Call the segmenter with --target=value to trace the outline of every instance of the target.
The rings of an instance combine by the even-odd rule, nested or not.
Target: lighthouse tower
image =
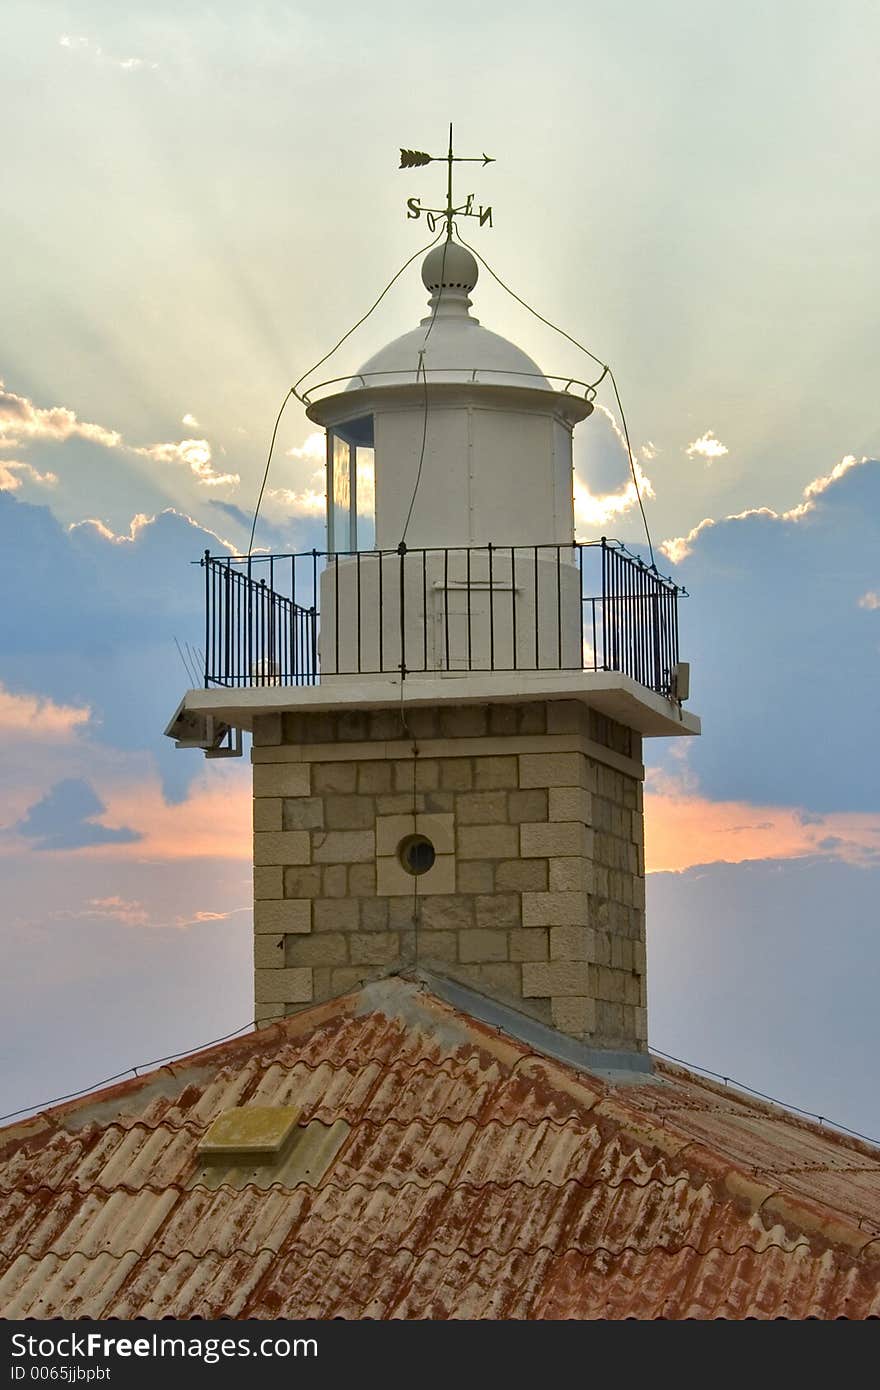
[[[411,972],[480,1018],[536,1038],[563,1056],[647,1069],[642,738],[698,734],[700,722],[683,708],[686,669],[678,659],[677,587],[614,541],[574,538],[572,431],[589,430],[594,388],[546,374],[521,348],[487,329],[473,313],[479,264],[454,235],[455,220],[472,209],[451,207],[452,150],[444,233],[420,266],[428,303],[422,319],[347,377],[306,394],[307,415],[327,433],[327,550],[299,556],[206,557],[206,690],[189,691],[168,733],[215,754],[228,730],[253,732],[255,1010],[265,1023],[391,972]]]

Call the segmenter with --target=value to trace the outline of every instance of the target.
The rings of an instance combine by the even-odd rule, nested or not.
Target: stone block
[[[360,930],[387,930],[389,925],[389,902],[383,898],[371,897],[359,900],[359,920],[358,925]]]
[[[324,827],[324,804],[321,797],[302,797],[300,798],[286,798],[281,802],[282,810],[282,826],[284,830],[305,830]]]
[[[395,792],[412,794],[413,792],[435,790],[439,787],[439,767],[435,759],[424,758],[410,758],[393,763]]]
[[[556,1028],[570,1036],[583,1038],[593,1033],[596,1027],[596,1008],[595,1001],[584,998],[560,997],[551,1001],[553,1023]]]
[[[509,956],[512,961],[546,961],[549,955],[548,938],[547,930],[540,928],[515,928],[509,932]]]
[[[255,867],[253,873],[254,896],[256,900],[281,899],[284,895],[284,870],[279,866],[269,866],[267,867]]]
[[[475,759],[474,776],[474,784],[477,789],[484,790],[500,789],[511,790],[518,788],[518,775],[517,758],[513,756],[484,756]]]
[[[439,711],[439,732],[441,737],[449,738],[482,737],[488,733],[488,711],[486,706],[454,706],[442,706]]]
[[[282,968],[285,964],[285,936],[273,933],[272,935],[259,935],[254,937],[254,963],[255,969],[271,969]]]
[[[280,1004],[269,1004],[265,1003],[255,1005],[255,1023],[258,1028],[264,1028],[270,1026],[276,1021],[284,1017],[284,1007]]]
[[[468,927],[468,929],[459,932],[459,960],[466,962],[474,962],[474,960],[507,960],[507,931],[488,931],[478,927]]]
[[[552,962],[525,962],[522,966],[523,997],[565,997],[590,995],[590,978],[588,964],[581,962],[556,961]]]
[[[633,942],[627,937],[614,936],[611,940],[611,964],[613,968],[630,971],[634,968]]]
[[[590,892],[593,885],[593,865],[589,859],[580,856],[553,857],[549,861],[549,890],[556,892]]]
[[[519,828],[520,853],[523,858],[538,857],[590,855],[588,833],[584,825],[578,822],[543,822],[533,823],[525,822]]]
[[[625,1040],[625,1016],[623,1004],[599,999],[596,1002],[596,1033],[611,1045],[623,1044]]]
[[[548,819],[555,822],[579,821],[589,825],[591,814],[591,794],[583,787],[563,786],[565,787],[550,787],[549,792]]]
[[[458,891],[463,894],[476,894],[489,893],[493,890],[495,883],[495,866],[493,862],[465,861],[458,865],[457,876]]]
[[[503,962],[474,962],[472,963],[461,963],[449,968],[449,973],[481,993],[519,1003],[521,995],[521,973],[522,967],[518,964]]]
[[[522,896],[522,925],[551,927],[571,925],[586,926],[588,921],[588,903],[587,894],[580,892],[549,892],[543,893],[524,892]]]
[[[283,726],[281,713],[259,715],[254,717],[252,732],[253,745],[257,747],[268,746],[276,746],[282,743]]]
[[[606,967],[599,967],[597,974],[596,994],[599,999],[623,1005],[626,1001],[626,976],[624,972]]]
[[[459,827],[457,833],[459,857],[463,859],[510,859],[518,853],[518,832],[516,826],[502,825],[480,826]]]
[[[347,882],[349,870],[346,865],[327,865],[322,868],[321,896],[342,898],[347,896]]]
[[[471,899],[455,895],[438,895],[425,900],[420,906],[420,916],[423,927],[440,930],[451,930],[467,928],[473,926],[473,904]]]
[[[333,966],[348,963],[347,937],[344,933],[325,932],[287,938],[284,963],[288,966]]]
[[[254,798],[253,805],[253,828],[255,832],[262,831],[279,831],[283,828],[282,821],[282,809],[283,803],[281,798],[265,798]]]
[[[594,929],[583,925],[563,925],[549,928],[550,960],[588,962],[595,961],[596,942]]]
[[[324,824],[328,830],[355,830],[372,829],[375,821],[375,806],[372,797],[358,795],[329,794],[323,799],[324,813]]]
[[[377,796],[376,801],[377,814],[382,816],[391,815],[411,815],[413,811],[413,796],[411,791],[407,793],[399,793]]]
[[[442,759],[439,764],[440,774],[440,787],[445,790],[454,791],[469,790],[473,785],[473,771],[470,760],[466,758],[455,758],[451,759]]]
[[[501,928],[508,930],[521,925],[520,896],[515,893],[505,894],[477,895],[474,902],[475,921],[478,928]]]
[[[367,830],[343,831],[339,830],[313,834],[312,852],[315,863],[346,863],[369,862],[373,860],[375,855],[375,832],[371,829]]]
[[[294,797],[311,795],[310,764],[298,763],[279,763],[256,763],[253,768],[253,791],[255,797]]]
[[[495,873],[495,888],[499,891],[509,890],[524,891],[546,891],[548,887],[548,868],[547,861],[543,859],[526,860],[515,859],[498,863]]]
[[[353,794],[356,790],[358,765],[352,761],[341,762],[316,763],[312,767],[312,780],[314,792],[321,794]]]
[[[365,897],[374,895],[376,891],[376,875],[375,864],[371,863],[352,864],[348,871],[348,890],[352,897]]]
[[[372,760],[359,763],[357,770],[357,792],[362,795],[377,795],[391,792],[393,783],[392,770],[391,764],[384,760]],[[385,711],[377,711],[372,713],[386,715]]]
[[[371,972],[363,966],[335,967],[331,972],[329,989],[328,994],[333,997],[349,993],[358,987]]]
[[[358,900],[346,898],[326,898],[313,900],[312,908],[313,932],[318,933],[354,931],[358,927],[360,914]]]
[[[510,705],[491,705],[488,709],[488,735],[497,737],[514,735],[519,732],[518,723],[518,710],[516,706]]]
[[[563,753],[525,753],[519,755],[519,784],[520,788],[573,786],[578,787],[585,785],[585,756],[577,752],[565,752]]]
[[[254,926],[256,934],[299,934],[311,932],[311,913],[312,905],[310,899],[282,899],[280,900],[256,901],[254,912]]]
[[[546,790],[537,788],[533,789],[512,791],[508,795],[508,819],[510,823],[516,824],[526,821],[536,822],[548,819],[548,795]]]
[[[310,860],[310,838],[307,832],[299,831],[280,831],[278,832],[255,832],[254,837],[254,865],[259,866],[307,865]]]
[[[352,964],[383,965],[392,965],[397,962],[400,952],[400,939],[397,932],[369,932],[365,933],[353,932],[348,939]]]
[[[589,735],[589,713],[579,701],[560,700],[547,702],[547,733],[551,735]]]
[[[312,980],[312,971],[308,968],[286,968],[259,970],[255,971],[255,999],[257,1004],[272,1003],[307,1003],[313,999]]]
[[[388,816],[377,816],[375,828],[376,840],[376,854],[380,856],[395,856],[401,841],[406,837],[415,833],[416,821],[414,814],[400,814]]]
[[[428,964],[432,961],[447,963],[457,960],[457,939],[455,931],[439,931],[419,929],[417,937],[419,959],[421,963]]]
[[[463,792],[456,799],[456,815],[459,825],[482,825],[508,822],[507,803],[507,794],[503,791]]]

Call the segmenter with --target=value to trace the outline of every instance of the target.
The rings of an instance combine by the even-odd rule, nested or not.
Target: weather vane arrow
[[[445,221],[447,238],[452,236],[453,220],[456,216],[465,217],[476,217],[481,225],[493,225],[491,206],[474,205],[474,195],[469,194],[463,204],[456,206],[453,199],[453,164],[460,162],[474,162],[484,166],[496,160],[484,153],[479,156],[465,156],[455,155],[453,145],[453,127],[450,123],[448,153],[442,156],[435,156],[422,151],[400,147],[400,170],[422,167],[432,162],[445,162],[448,166],[446,207],[442,208],[429,208],[422,206],[420,199],[413,196],[407,200],[407,218],[418,218],[424,214],[431,232],[435,230],[440,220]]]

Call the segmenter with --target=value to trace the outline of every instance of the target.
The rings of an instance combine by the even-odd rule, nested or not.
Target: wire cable
[[[207,1047],[214,1046],[231,1039],[245,1031],[256,1026],[255,1020],[251,1020],[237,1029],[214,1039],[152,1061],[130,1065],[125,1070],[69,1093],[32,1105],[24,1107],[0,1116],[0,1124],[23,1115],[40,1112],[52,1106],[96,1091],[133,1073],[136,1078],[142,1070],[197,1053]]]
[[[424,361],[427,344],[434,325],[442,295],[446,261],[451,235],[447,235],[443,250],[440,278],[440,287],[436,294],[431,316],[418,357],[417,378],[420,373],[423,381],[423,424],[421,445],[416,476],[412,494],[399,545],[405,546],[406,536],[412,515],[421,479],[426,452],[429,400],[427,372]]]
[[[652,540],[643,504],[633,452],[619,391],[612,368],[571,335],[541,314],[506,284],[476,249],[459,236],[459,240],[477,259],[504,291],[542,323],[560,335],[602,368],[602,372],[597,381],[591,384],[593,388],[597,387],[607,374],[611,382],[620,416],[636,496],[644,527],[651,560],[651,568],[656,569]]]
[[[780,1100],[735,1079],[667,1053],[652,1045],[648,1048],[650,1053],[676,1063],[686,1068],[720,1080],[726,1085],[730,1083],[739,1089],[782,1108],[815,1120],[824,1125],[827,1124],[844,1133],[873,1145],[880,1146],[880,1140],[845,1126],[827,1117]]]
[[[280,421],[287,404],[294,392],[295,388],[291,387],[286,394],[277,415],[271,438],[269,450],[256,505],[253,518],[247,553],[247,557],[250,558],[253,547],[256,526],[263,497],[269,473],[274,447]]]
[[[238,1028],[213,1039],[151,1061],[129,1066],[124,1070],[104,1079],[63,1095],[0,1115],[0,1124],[24,1115],[37,1114],[54,1105],[95,1092],[115,1081],[123,1079],[133,1073],[138,1079],[142,1071],[184,1057],[189,1057],[207,1048],[231,1040],[247,1030],[256,1028],[256,1020],[251,1020]],[[665,1052],[654,1046],[650,1046],[649,1052],[693,1071],[721,1080],[725,1085],[730,1083],[741,1090],[792,1112],[831,1126],[836,1130],[867,1143],[880,1147],[880,1140],[843,1125],[827,1117],[787,1103],[731,1077]],[[408,731],[401,708],[401,716]]]
[[[304,399],[299,393],[299,389],[304,381],[333,355],[371,315],[395,283],[416,258],[436,245],[443,233],[442,232],[429,243],[415,252],[404,263],[386,285],[367,311],[338,341],[330,350],[302,375],[286,394],[277,415],[254,514],[247,555],[251,555],[257,522],[268,477],[280,420],[291,396],[295,396],[300,402]]]

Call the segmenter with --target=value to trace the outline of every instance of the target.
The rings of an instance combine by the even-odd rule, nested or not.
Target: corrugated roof
[[[880,1152],[672,1066],[616,1085],[549,1059],[443,1003],[413,982],[392,979],[0,1131],[0,1312],[7,1317],[317,1317],[321,1318],[862,1317],[880,1315]],[[299,1106],[311,1151],[327,1154],[327,1168],[315,1186],[290,1156],[255,1173],[232,1169],[223,1181],[207,1176],[196,1146],[214,1119],[227,1109],[247,1104]]]

